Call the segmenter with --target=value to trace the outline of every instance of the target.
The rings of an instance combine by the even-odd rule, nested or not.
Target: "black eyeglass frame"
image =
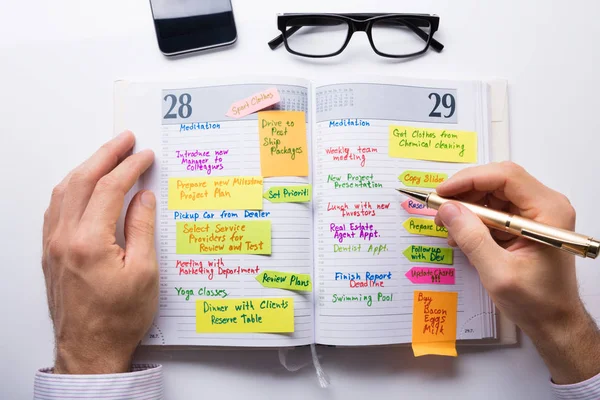
[[[367,35],[371,46],[375,53],[383,57],[394,58],[405,58],[417,56],[426,52],[430,47],[436,51],[441,52],[445,46],[441,43],[433,38],[434,33],[439,29],[439,16],[426,14],[394,13],[390,14],[362,13],[350,13],[344,14],[326,13],[322,14],[300,13],[278,15],[277,26],[282,33],[268,43],[269,46],[273,51],[283,43],[288,52],[300,56],[312,58],[323,58],[336,56],[343,52],[349,43],[353,34],[359,31],[364,31]],[[306,17],[325,18],[346,22],[348,28],[348,32],[344,43],[339,50],[333,53],[321,55],[315,55],[302,53],[295,51],[288,46],[288,38],[299,30],[303,26],[293,26],[287,29],[288,23],[292,22],[296,18],[308,18]],[[385,53],[378,50],[375,45],[372,36],[372,28],[375,22],[388,19],[392,19],[402,18],[426,22],[430,29],[429,33],[424,32],[418,25],[412,24],[408,24],[404,21],[405,25],[426,42],[423,49],[415,53],[397,55]]]

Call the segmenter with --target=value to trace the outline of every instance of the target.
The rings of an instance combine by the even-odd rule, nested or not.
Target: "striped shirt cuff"
[[[555,398],[561,400],[595,400],[600,399],[600,374],[599,374],[585,381],[573,384],[563,385],[559,385],[552,383],[552,388]]]
[[[132,366],[132,372],[126,373],[99,375],[63,375],[53,374],[53,368],[39,370],[36,374],[34,386],[34,399],[38,400],[73,399],[87,399],[120,400],[128,399],[145,400],[163,399],[164,393],[162,374],[162,366],[153,364],[141,364]]]

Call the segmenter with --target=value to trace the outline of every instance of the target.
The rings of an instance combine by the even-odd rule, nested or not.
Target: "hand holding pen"
[[[477,215],[487,227],[531,240],[583,257],[597,258],[600,250],[600,242],[592,237],[578,234],[568,230],[555,227],[516,215],[494,209],[489,207],[443,197],[436,192],[407,189],[395,189],[399,192],[424,205],[428,208],[438,210],[445,202],[457,201]]]
[[[560,383],[579,382],[599,373],[600,363],[588,354],[600,354],[600,334],[594,322],[585,309],[579,296],[575,268],[575,258],[572,254],[521,236],[517,237],[503,230],[489,229],[478,216],[457,201],[448,201],[441,205],[435,218],[436,224],[445,226],[449,232],[448,243],[453,246],[458,246],[477,270],[482,283],[489,293],[497,307],[531,337],[550,370],[554,381]],[[565,196],[545,186],[519,166],[509,162],[468,168],[459,172],[436,188],[437,195],[479,205],[572,232],[575,226],[575,211]]]

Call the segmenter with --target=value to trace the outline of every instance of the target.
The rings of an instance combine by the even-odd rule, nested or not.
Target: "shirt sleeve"
[[[573,384],[563,385],[559,385],[552,383],[552,388],[555,398],[559,400],[595,400],[600,399],[600,374],[599,374],[585,381]]]
[[[140,364],[132,366],[132,371],[128,373],[97,375],[65,375],[53,374],[53,368],[39,370],[36,374],[34,385],[34,400],[79,399],[125,400],[123,399],[147,400],[163,399],[164,391],[161,365],[147,364]]]

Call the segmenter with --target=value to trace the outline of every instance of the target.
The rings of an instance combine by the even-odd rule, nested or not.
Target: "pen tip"
[[[413,199],[423,202],[426,202],[429,194],[429,192],[419,190],[403,189],[397,189],[399,188],[395,189],[402,194]]]

